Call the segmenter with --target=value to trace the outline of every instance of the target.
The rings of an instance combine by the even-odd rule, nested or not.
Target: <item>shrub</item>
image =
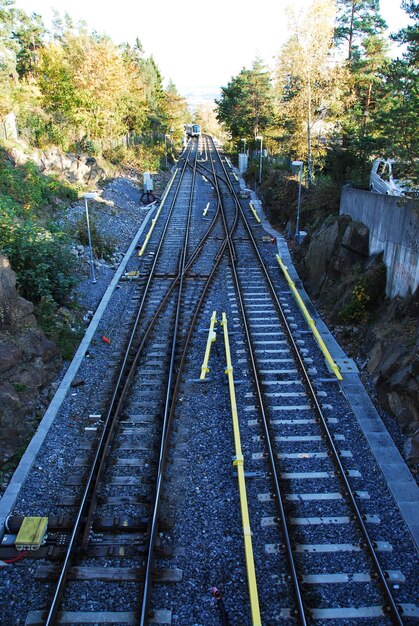
[[[128,152],[129,152],[125,146],[121,145],[114,148],[106,149],[103,152],[103,157],[108,161],[114,165],[120,165],[125,163],[127,159]]]
[[[73,308],[72,310],[61,308],[54,300],[50,294],[41,299],[37,306],[35,311],[39,325],[50,339],[55,342],[61,353],[63,359],[71,359],[75,352],[83,335],[83,329],[82,316],[79,310]]]
[[[343,323],[364,323],[370,321],[375,311],[385,296],[386,276],[386,266],[381,260],[377,260],[361,274],[362,270],[360,265],[354,266],[354,271],[355,281],[349,302],[342,308],[339,317]]]
[[[58,303],[63,303],[75,282],[72,276],[72,270],[75,261],[69,252],[66,236],[53,224],[49,229],[40,226],[30,218],[20,218],[16,216],[15,211],[4,203],[0,208],[0,250],[9,258],[12,268],[17,274],[17,281],[21,295],[35,303],[39,302],[42,298],[50,295]]]
[[[97,227],[96,222],[93,217],[91,212],[89,217],[91,237],[93,252],[96,257],[108,260],[110,259],[115,248],[115,242],[112,238],[101,235]],[[76,223],[76,236],[82,245],[88,245],[88,236],[86,219],[83,215]]]
[[[370,298],[367,294],[363,279],[354,285],[349,303],[344,306],[339,316],[343,323],[348,323],[367,322],[369,318],[369,304]]]
[[[8,202],[13,201],[16,210],[32,211],[39,213],[45,210],[46,205],[55,204],[57,198],[63,200],[74,201],[77,197],[76,191],[70,187],[56,180],[50,176],[46,176],[40,173],[36,165],[32,162],[28,162],[22,165],[14,166],[7,153],[4,149],[0,148],[0,200]]]
[[[23,383],[13,383],[13,386],[16,392],[21,393],[26,392],[28,389],[27,385]]]
[[[75,148],[77,152],[81,152],[86,153],[90,156],[95,156],[98,154],[98,150],[97,150],[94,142],[85,135],[82,138],[75,142]]]

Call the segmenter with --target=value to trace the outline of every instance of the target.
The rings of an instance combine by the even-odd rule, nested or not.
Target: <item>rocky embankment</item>
[[[50,388],[57,386],[57,375],[62,369],[62,359],[55,345],[47,339],[37,324],[32,303],[20,297],[16,290],[16,277],[5,257],[0,257],[0,470],[11,469],[30,440],[45,409],[50,395]],[[101,299],[132,239],[147,212],[140,203],[141,191],[137,182],[137,173],[130,175],[111,179],[98,192],[97,201],[91,203],[90,214],[96,225],[98,235],[112,243],[112,253],[108,260],[95,259],[96,284],[92,287],[88,248],[77,239],[76,224],[85,214],[84,201],[80,200],[69,207],[62,218],[62,226],[74,236],[71,249],[76,258],[75,277],[78,282],[71,297],[85,317],[86,326]],[[169,170],[153,175],[155,192],[161,195],[170,176]]]
[[[105,179],[107,175],[105,169],[101,165],[104,165],[103,160],[99,165],[97,159],[86,154],[75,154],[63,153],[57,148],[50,148],[43,150],[34,150],[29,153],[26,144],[17,140],[14,145],[9,151],[10,158],[17,164],[21,164],[30,161],[36,164],[41,172],[45,174],[59,176],[73,184],[89,185],[93,185]]]
[[[26,444],[37,423],[36,410],[40,392],[45,389],[48,383],[55,378],[62,365],[62,359],[54,343],[48,340],[37,324],[32,303],[19,296],[16,290],[16,276],[6,258],[0,255],[0,440],[2,444],[0,448],[0,467],[19,452]]]
[[[396,418],[404,434],[404,456],[411,467],[415,472],[419,466],[419,329],[418,325],[419,303],[419,292],[404,298],[385,299],[385,271],[381,255],[368,256],[368,228],[360,222],[353,222],[349,216],[330,216],[306,240],[296,255],[299,272],[307,289],[338,338],[345,348],[370,375],[376,387],[377,395],[382,407]]]

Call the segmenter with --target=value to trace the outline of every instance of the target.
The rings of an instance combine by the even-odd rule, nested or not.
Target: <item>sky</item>
[[[156,0],[144,2],[133,2],[129,0],[110,2],[103,0],[15,0],[15,5],[30,14],[34,12],[41,14],[47,27],[50,25],[53,7],[62,15],[67,11],[74,21],[84,20],[90,29],[109,35],[116,44],[126,42],[133,44],[138,36],[147,55],[153,55],[165,81],[172,79],[179,91],[192,102],[212,98],[217,95],[221,86],[225,86],[243,67],[249,67],[256,56],[260,56],[267,65],[273,65],[274,59],[287,37],[285,12],[286,0],[246,0],[211,0],[210,4],[194,0]],[[409,22],[406,13],[400,8],[401,0],[381,0],[381,13],[393,33]],[[293,4],[307,5],[308,0],[294,0]]]

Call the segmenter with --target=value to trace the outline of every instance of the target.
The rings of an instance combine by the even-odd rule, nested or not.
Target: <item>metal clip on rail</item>
[[[311,317],[297,289],[288,272],[288,268],[284,264],[280,256],[277,253],[276,257],[279,264],[289,285],[298,305],[300,308],[324,356],[326,361],[338,380],[343,380],[343,379],[338,366],[334,361],[323,340],[316,326],[315,322]]]
[[[225,372],[228,377],[234,438],[235,454],[233,464],[237,469],[241,510],[243,532],[248,584],[250,603],[252,622],[252,626],[261,626],[261,622],[257,584],[254,561],[252,542],[252,534],[250,526],[245,480],[244,467],[244,460],[241,447],[240,431],[235,392],[233,371],[229,341],[226,315],[223,311],[221,325],[223,326],[227,366]]]
[[[204,359],[203,363],[201,367],[201,371],[200,380],[204,382],[206,374],[210,371],[208,365],[210,354],[211,347],[212,343],[216,340],[216,332],[214,331],[214,327],[217,322],[216,316],[216,312],[214,309],[210,322],[210,326],[205,353]]]

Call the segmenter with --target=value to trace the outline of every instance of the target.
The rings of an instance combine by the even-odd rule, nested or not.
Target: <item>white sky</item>
[[[138,35],[147,55],[153,55],[165,80],[171,78],[183,95],[215,93],[245,66],[249,66],[258,54],[269,66],[287,37],[285,13],[286,0],[212,0],[207,3],[202,0],[157,0],[142,2],[127,0],[108,1],[104,0],[16,0],[14,4],[29,13],[36,12],[42,15],[45,23],[49,26],[53,6],[61,13],[68,12],[75,22],[85,20],[89,28],[109,35],[116,44],[127,41],[132,45]],[[408,22],[406,13],[400,8],[401,0],[381,0],[381,13],[388,24],[393,33]],[[306,4],[309,0],[294,0],[294,3]]]

